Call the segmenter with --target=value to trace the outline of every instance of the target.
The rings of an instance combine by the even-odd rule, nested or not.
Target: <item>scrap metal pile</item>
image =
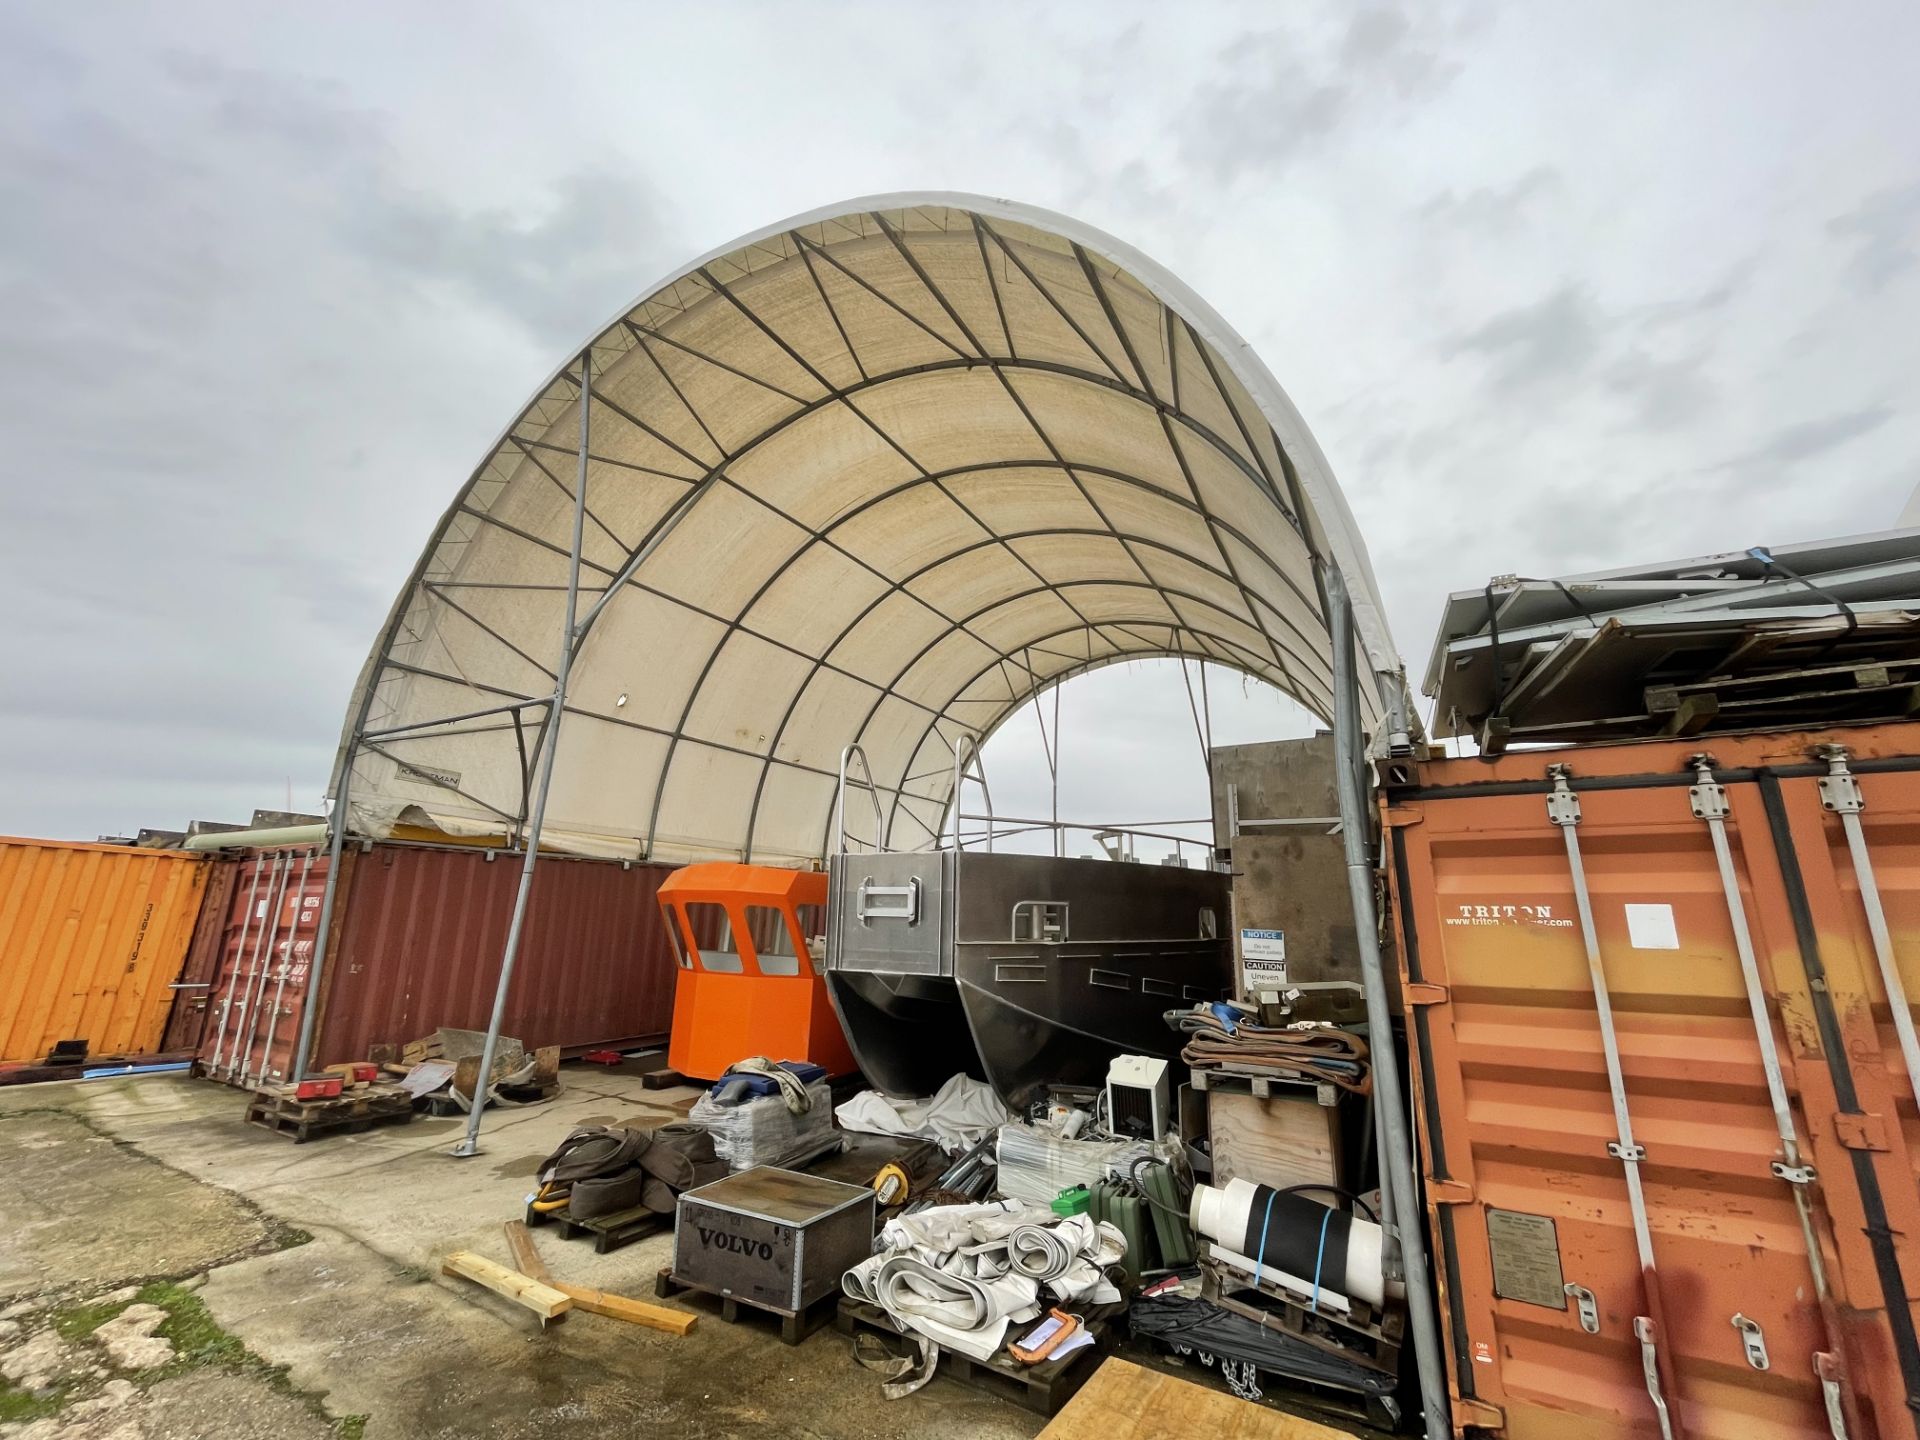
[[[1904,530],[1542,580],[1505,576],[1449,597],[1423,687],[1434,700],[1436,736],[1472,736],[1487,754],[1520,742],[1584,742],[1909,717],[1920,702],[1920,530]]]

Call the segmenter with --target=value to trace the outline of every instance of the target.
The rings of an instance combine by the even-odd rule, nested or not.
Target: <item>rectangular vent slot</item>
[[[1088,972],[1089,983],[1094,985],[1125,990],[1131,990],[1131,977],[1125,972],[1095,968]]]
[[[1171,997],[1176,996],[1179,992],[1179,987],[1168,981],[1147,977],[1143,977],[1141,981],[1141,988],[1144,994]]]
[[[1003,962],[995,965],[995,980],[999,983],[1043,983],[1045,979],[1045,967],[1038,964],[1007,963]]]

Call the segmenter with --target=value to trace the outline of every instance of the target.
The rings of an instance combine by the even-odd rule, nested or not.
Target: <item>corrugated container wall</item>
[[[504,853],[384,843],[347,850],[323,980],[313,1065],[365,1059],[373,1044],[401,1044],[442,1026],[483,1030],[490,1017],[498,969],[521,870],[520,857]],[[542,856],[536,876],[502,1032],[528,1044],[570,1047],[665,1037],[670,1027],[676,965],[654,895],[670,867]],[[292,1059],[328,863],[325,851],[300,851],[236,861],[220,948],[223,958],[199,1051],[211,1071],[233,1080],[283,1079]]]
[[[0,837],[0,1061],[38,1061],[60,1040],[84,1040],[92,1054],[151,1054],[160,1048],[181,967],[198,914],[209,867],[201,856],[124,847]]]
[[[1920,726],[1909,725],[1590,747],[1414,764],[1384,796],[1425,1170],[1458,1422],[1514,1438],[1659,1436],[1662,1403],[1675,1435],[1716,1440],[1916,1436],[1920,1361],[1912,1296],[1920,1276],[1920,1123],[1894,988],[1920,996]],[[1610,1081],[1609,1004],[1621,1099]]]

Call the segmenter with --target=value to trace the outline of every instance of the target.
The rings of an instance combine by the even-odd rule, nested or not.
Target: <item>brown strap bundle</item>
[[[1181,1056],[1192,1067],[1206,1069],[1223,1067],[1331,1084],[1357,1094],[1369,1094],[1371,1080],[1367,1046],[1362,1039],[1343,1030],[1321,1025],[1275,1028],[1242,1023],[1231,1033],[1209,1016],[1203,1021],[1197,1014],[1182,1026],[1191,1036]]]

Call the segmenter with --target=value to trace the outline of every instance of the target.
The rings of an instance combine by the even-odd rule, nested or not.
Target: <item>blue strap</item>
[[[1333,1212],[1330,1208],[1324,1211],[1314,1272],[1311,1309],[1317,1312],[1319,1294],[1321,1287],[1321,1272],[1324,1255],[1327,1230]]]
[[[1273,1202],[1279,1191],[1270,1189],[1259,1240],[1255,1261],[1254,1284],[1257,1290],[1260,1279]]]

